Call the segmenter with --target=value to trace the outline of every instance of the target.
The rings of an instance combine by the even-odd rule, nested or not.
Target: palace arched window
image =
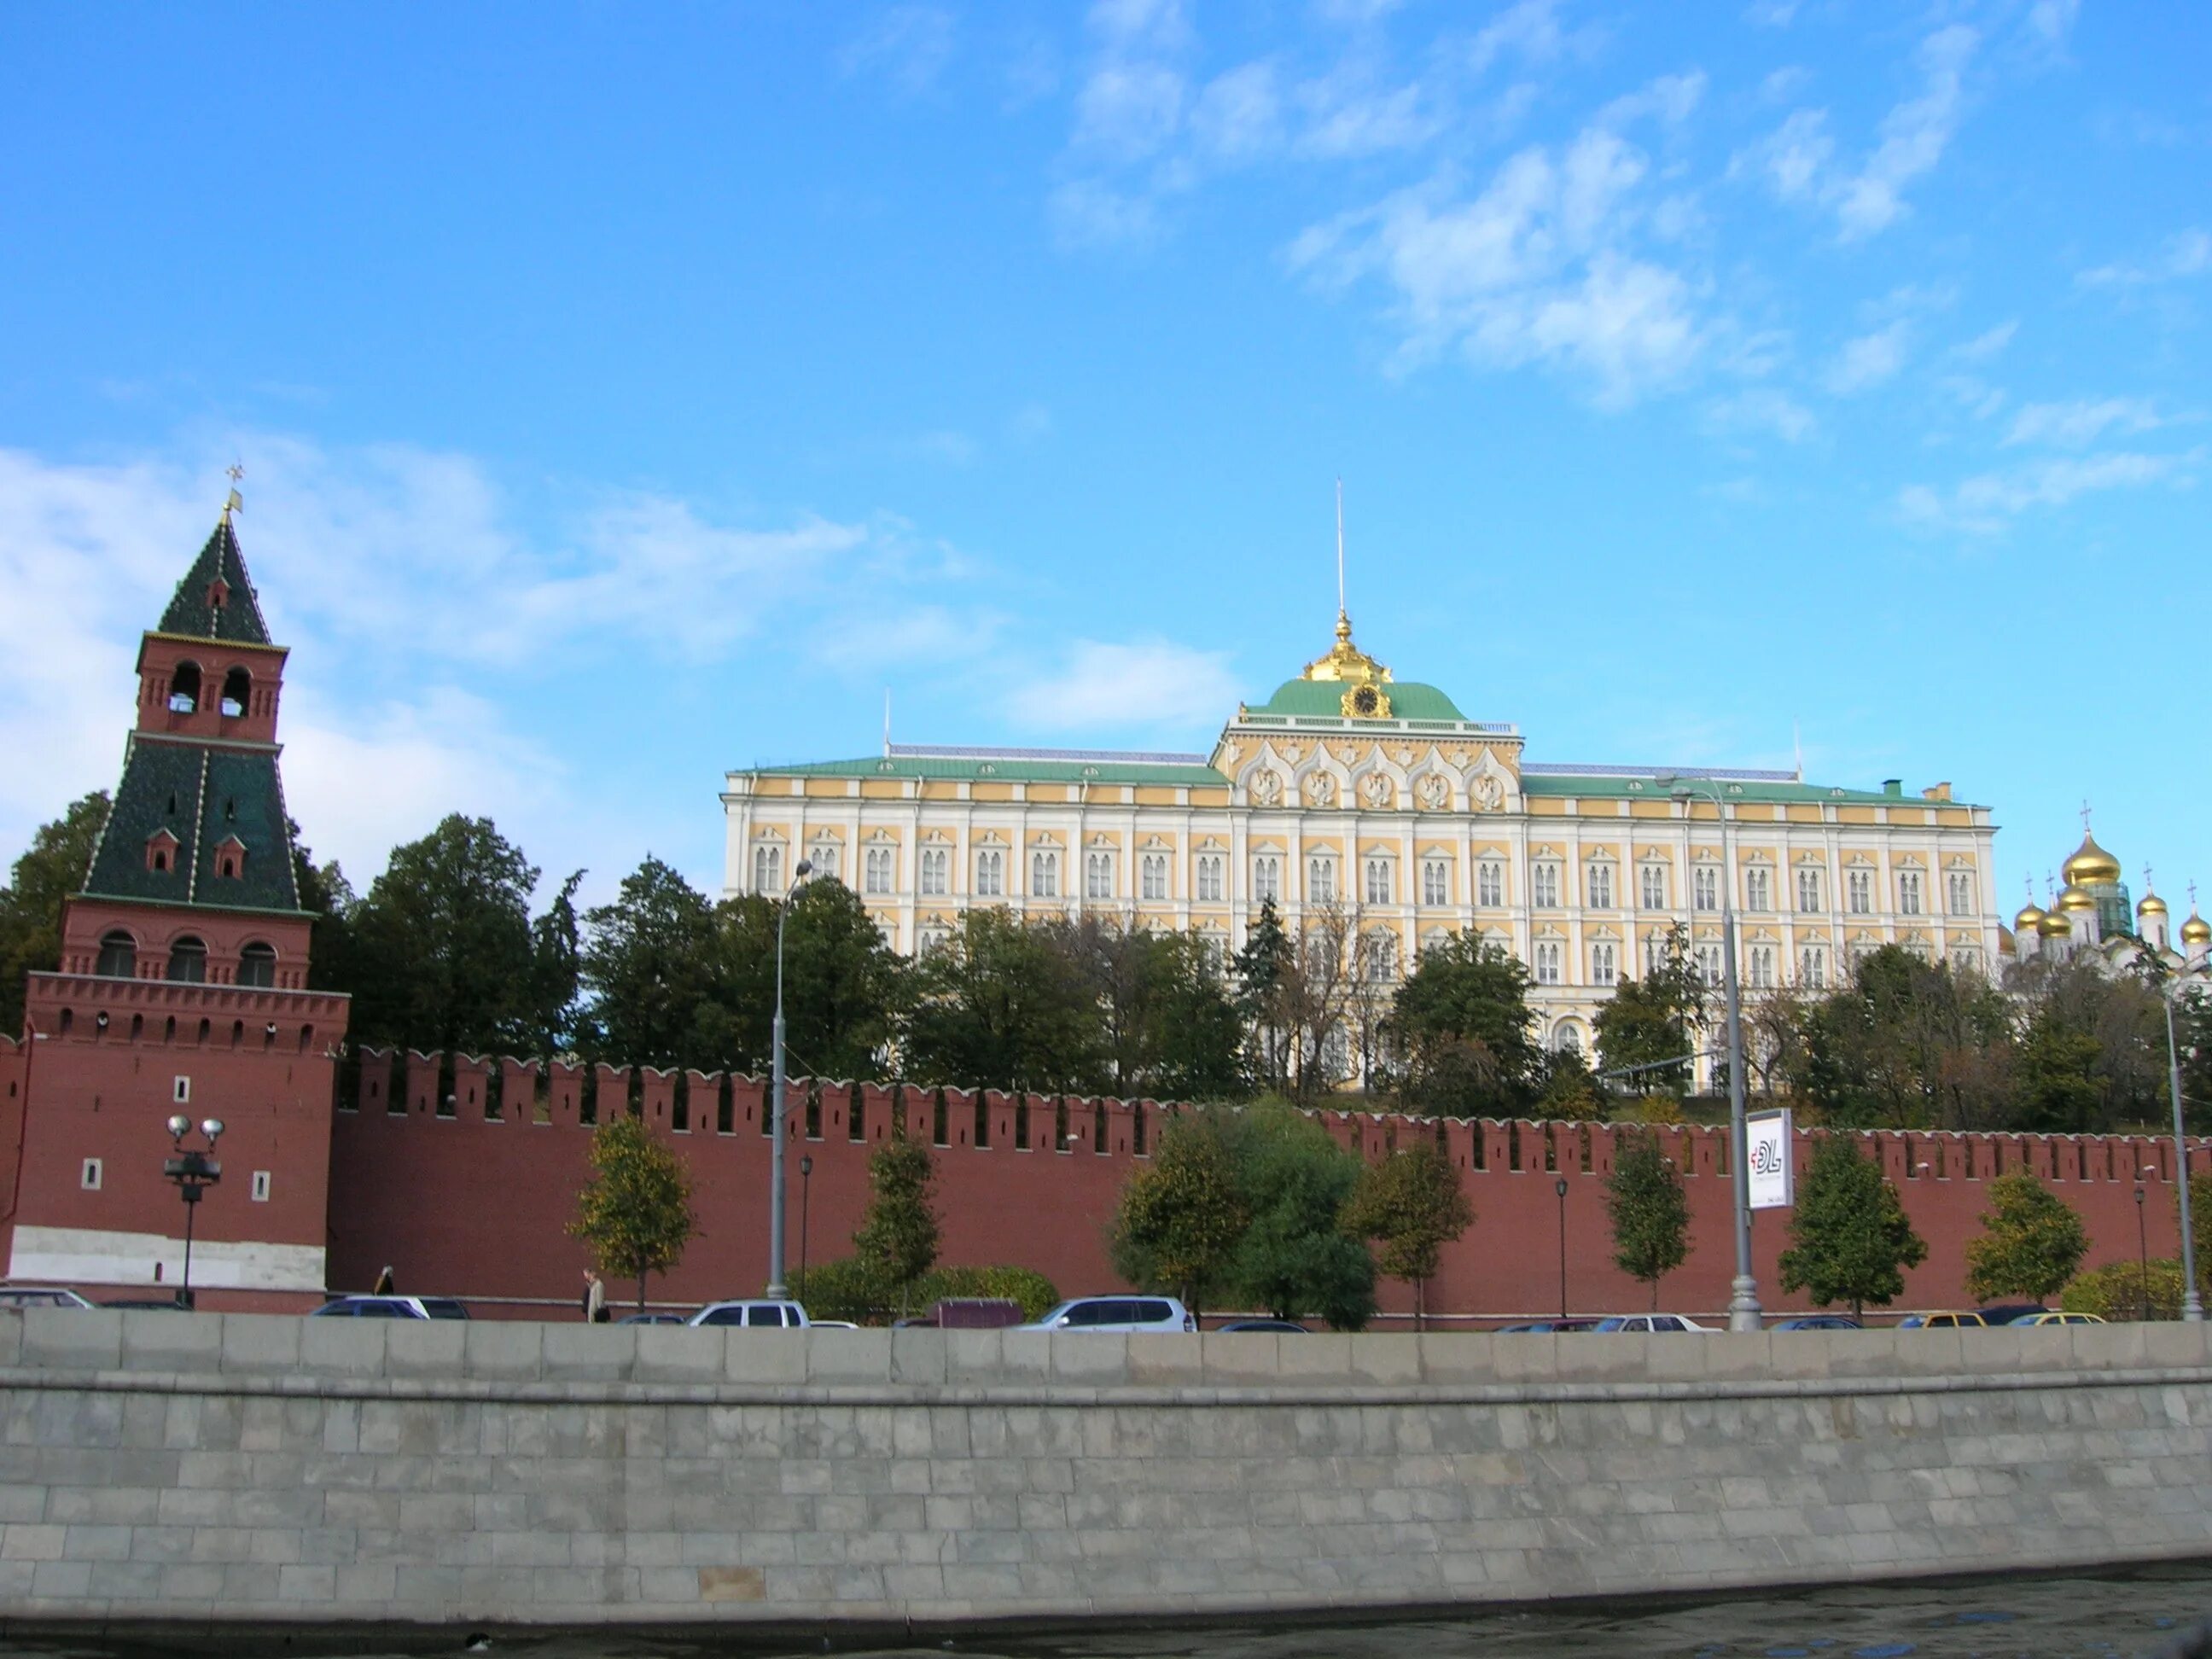
[[[1586,888],[1588,907],[1594,908],[1610,908],[1613,905],[1613,867],[1606,863],[1593,863],[1586,867]]]
[[[1148,854],[1142,858],[1140,866],[1140,898],[1149,902],[1165,901],[1169,896],[1168,860],[1164,854]]]
[[[1503,905],[1503,866],[1497,862],[1485,861],[1478,865],[1478,904],[1486,907],[1498,907]]]
[[[1218,902],[1224,898],[1224,860],[1219,854],[1202,854],[1197,860],[1197,898],[1201,902]]]
[[[1847,889],[1848,908],[1850,913],[1863,915],[1871,913],[1871,876],[1869,871],[1856,869],[1847,872]]]
[[[1640,870],[1640,895],[1642,907],[1648,909],[1664,909],[1667,906],[1667,870],[1663,865],[1644,865]]]
[[[1821,893],[1820,872],[1816,868],[1800,868],[1796,873],[1797,908],[1800,912],[1816,913],[1821,909]]]
[[[244,666],[233,666],[225,675],[221,696],[220,710],[224,716],[235,718],[245,714],[251,705],[252,677]]]
[[[1558,943],[1539,943],[1535,947],[1535,978],[1538,984],[1553,985],[1561,983],[1563,947]]]
[[[1718,908],[1719,872],[1713,866],[1700,866],[1693,872],[1693,908],[1702,911],[1711,911]]]
[[[812,867],[811,872],[815,877],[837,879],[840,875],[840,848],[836,842],[824,842],[816,843],[810,848],[809,861]]]
[[[1614,985],[1618,979],[1618,964],[1617,946],[1609,943],[1600,943],[1592,947],[1592,981],[1595,985],[1609,987]]]
[[[893,851],[884,848],[871,848],[866,853],[864,872],[865,890],[871,895],[887,895],[893,890]]]
[[[273,988],[276,981],[276,951],[266,943],[255,942],[246,945],[240,952],[236,982],[242,987]]]
[[[1048,851],[1038,851],[1032,854],[1031,860],[1030,890],[1033,896],[1049,898],[1057,897],[1059,893],[1057,854]]]
[[[95,971],[98,975],[107,977],[132,978],[136,973],[136,949],[133,936],[126,931],[118,929],[108,932],[100,939]]]
[[[1900,914],[1912,915],[1922,914],[1923,897],[1921,876],[1916,872],[1901,872],[1899,878],[1899,909]]]
[[[1423,883],[1422,902],[1427,906],[1441,906],[1449,902],[1449,866],[1443,860],[1425,860],[1423,866]]]
[[[167,704],[170,711],[188,714],[196,712],[198,707],[202,687],[201,672],[197,664],[187,661],[178,664],[173,673]]]
[[[1005,853],[998,849],[986,849],[977,853],[975,892],[981,896],[1003,896],[1005,893]]]
[[[1818,990],[1826,988],[1826,955],[1824,948],[1817,945],[1809,945],[1801,949],[1799,961],[1799,983],[1806,988]]]
[[[1746,895],[1746,908],[1751,911],[1760,912],[1771,910],[1771,872],[1763,867],[1752,867],[1745,872]]]
[[[1086,854],[1085,871],[1085,898],[1092,901],[1110,900],[1114,896],[1113,858],[1111,853],[1092,852]]]
[[[1336,897],[1335,862],[1332,856],[1316,856],[1310,859],[1306,896],[1309,902],[1321,903],[1333,902]]]
[[[1253,899],[1258,902],[1281,902],[1281,860],[1277,855],[1263,854],[1253,859]]]
[[[1963,871],[1953,871],[1948,875],[1948,912],[1954,916],[1972,915],[1974,912],[1972,874]]]
[[[757,893],[780,894],[782,889],[781,874],[781,849],[773,846],[756,847],[754,857],[754,886]]]
[[[1554,863],[1538,863],[1532,867],[1532,904],[1537,908],[1558,908],[1559,902],[1559,866]]]
[[[1365,902],[1371,904],[1388,904],[1394,902],[1392,872],[1392,863],[1387,857],[1370,857],[1365,861]]]
[[[939,848],[924,850],[921,859],[921,892],[927,896],[943,896],[949,891],[949,850]]]
[[[187,983],[200,983],[205,981],[207,953],[205,943],[196,936],[185,936],[176,940],[170,948],[166,976],[171,981]]]

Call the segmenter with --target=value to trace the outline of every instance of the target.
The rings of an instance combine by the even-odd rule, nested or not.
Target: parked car
[[[191,1311],[190,1306],[175,1296],[163,1297],[136,1297],[112,1298],[97,1304],[106,1308],[128,1310],[151,1310]]]
[[[621,1325],[666,1325],[681,1326],[690,1323],[690,1316],[672,1312],[635,1312],[621,1316],[611,1322]]]
[[[2083,1312],[2057,1311],[2046,1310],[2019,1316],[2007,1322],[2015,1326],[2085,1325],[2107,1322],[2102,1316]]]
[[[74,1291],[62,1287],[18,1285],[0,1285],[0,1308],[57,1307],[90,1309],[96,1305]]]
[[[1860,1322],[1849,1316],[1837,1314],[1821,1314],[1784,1318],[1768,1328],[1777,1331],[1815,1330],[1855,1330],[1863,1328]]]
[[[1217,1328],[1220,1333],[1285,1333],[1308,1334],[1307,1328],[1295,1322],[1270,1318],[1250,1318],[1227,1322]]]
[[[1079,1330],[1104,1333],[1195,1332],[1197,1322],[1180,1301],[1171,1297],[1084,1297],[1063,1302],[1032,1324],[1015,1328],[1024,1330],[1053,1331]]]
[[[1981,1328],[1986,1323],[1978,1312],[1937,1312],[1923,1315],[1909,1315],[1899,1322],[1899,1328]]]
[[[466,1320],[471,1317],[463,1303],[450,1297],[403,1296],[350,1295],[334,1297],[307,1316],[442,1320]]]
[[[776,1328],[805,1328],[811,1322],[804,1308],[799,1302],[787,1300],[741,1299],[706,1304],[685,1322],[696,1327],[714,1326]]]
[[[1560,1319],[1522,1322],[1498,1328],[1499,1334],[1528,1334],[1590,1332],[1596,1329],[1602,1322],[1594,1317],[1571,1317]]]
[[[958,1297],[939,1299],[934,1305],[928,1322],[940,1328],[982,1329],[1012,1328],[1023,1323],[1022,1304],[1010,1297]]]
[[[1662,1313],[1618,1316],[1600,1319],[1593,1328],[1599,1333],[1628,1332],[1632,1333],[1703,1332],[1715,1329],[1683,1316]]]
[[[1991,1327],[2026,1322],[2027,1316],[2049,1311],[2043,1304],[2036,1303],[2014,1303],[1984,1306],[1978,1310],[1984,1324]]]

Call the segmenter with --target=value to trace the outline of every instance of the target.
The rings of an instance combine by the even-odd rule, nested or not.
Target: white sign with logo
[[[1747,1164],[1748,1172],[1749,1205],[1752,1209],[1787,1208],[1794,1206],[1794,1166],[1791,1153],[1793,1140],[1791,1113],[1787,1109],[1747,1118]]]

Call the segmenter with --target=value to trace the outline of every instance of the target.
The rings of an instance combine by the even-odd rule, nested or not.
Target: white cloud
[[[1532,64],[1548,64],[1567,52],[1588,51],[1600,37],[1595,29],[1565,30],[1559,21],[1559,0],[1519,0],[1484,25],[1467,47],[1467,62],[1475,73],[1480,75],[1502,58],[1511,55]]]
[[[1210,158],[1231,164],[1249,160],[1276,150],[1282,140],[1281,96],[1273,64],[1262,61],[1243,64],[1213,79],[1201,91],[1192,111],[1191,127],[1195,143]]]
[[[2077,276],[2077,283],[2092,287],[2133,287],[2188,278],[2212,270],[2212,234],[2201,228],[2190,228],[2169,239],[2157,257],[2145,264],[2113,264],[2083,271]]]
[[[1745,11],[1746,20],[1757,27],[1777,28],[1787,27],[1794,20],[1802,0],[1755,0]]]
[[[1980,335],[1954,348],[1949,355],[1955,359],[1969,362],[1985,362],[2002,353],[2009,343],[2019,326],[2018,319],[2012,319],[1992,327]]]
[[[1173,140],[1182,124],[1188,87],[1181,73],[1158,62],[1116,60],[1101,65],[1089,76],[1078,97],[1077,143],[1102,151],[1110,160],[1125,162],[1154,155]]]
[[[924,92],[934,84],[951,56],[956,21],[949,11],[927,5],[899,5],[883,10],[850,39],[839,55],[839,65],[847,75],[874,74],[882,76],[900,91],[911,95]]]
[[[1055,238],[1063,247],[1100,247],[1142,244],[1152,240],[1160,230],[1157,210],[1151,197],[1126,191],[1094,179],[1076,179],[1056,185],[1048,200],[1048,214]]]
[[[1752,387],[1713,403],[1707,413],[1715,428],[1724,432],[1770,432],[1790,443],[1801,442],[1812,434],[1818,423],[1811,411],[1787,395],[1771,388]]]
[[[1730,175],[1761,174],[1778,198],[1785,201],[1801,200],[1813,196],[1834,154],[1834,142],[1826,131],[1826,112],[1805,108],[1793,112],[1773,134],[1741,151],[1731,161]]]
[[[2154,429],[2165,423],[2148,402],[2141,399],[2109,398],[2027,404],[2017,412],[2004,442],[2008,446],[2041,444],[2068,447],[2084,447],[2098,441],[2109,428],[2130,434]]]
[[[1066,731],[1135,726],[1186,731],[1218,723],[1220,708],[1235,705],[1241,690],[1224,653],[1198,650],[1153,637],[1125,643],[1080,639],[1072,642],[1059,665],[1042,679],[1024,679],[1014,717],[1039,730]]]
[[[1902,320],[1846,342],[1826,375],[1827,388],[1839,395],[1853,395],[1892,380],[1902,368],[1905,356],[1907,325]]]
[[[1811,73],[1802,65],[1784,65],[1770,72],[1761,80],[1759,94],[1760,101],[1770,104],[1780,104],[1787,102],[1799,93],[1811,79]]]
[[[1414,148],[1425,143],[1442,128],[1442,118],[1427,107],[1422,88],[1416,83],[1379,91],[1367,87],[1364,76],[1339,74],[1306,83],[1299,88],[1300,100],[1310,118],[1297,145],[1304,154],[1324,159],[1346,159]]]
[[[1703,70],[1692,70],[1655,78],[1638,91],[1614,100],[1601,111],[1596,120],[1602,125],[1623,125],[1636,119],[1652,118],[1668,126],[1677,126],[1686,121],[1701,101],[1708,82]]]
[[[2035,507],[2061,507],[2084,494],[2168,483],[2182,488],[2192,484],[2204,453],[2198,451],[2179,456],[2116,452],[2092,457],[2047,460],[2005,471],[1984,473],[1966,478],[1947,493],[1928,486],[1914,485],[1899,493],[1897,509],[1903,521],[1915,527],[1979,535],[1999,534],[2021,515]]]

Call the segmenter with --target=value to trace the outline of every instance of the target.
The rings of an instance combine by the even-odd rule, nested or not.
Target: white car
[[[1031,1324],[1013,1328],[1030,1331],[1083,1331],[1115,1334],[1195,1332],[1196,1320],[1178,1299],[1158,1296],[1083,1297],[1061,1303]]]
[[[64,1307],[73,1309],[91,1309],[96,1305],[73,1290],[59,1287],[19,1285],[0,1285],[0,1308],[20,1310],[30,1307]]]
[[[1663,1313],[1652,1313],[1631,1316],[1618,1316],[1602,1319],[1593,1328],[1596,1333],[1706,1332],[1718,1328],[1702,1324],[1684,1316]]]
[[[805,1328],[811,1324],[804,1308],[799,1302],[787,1300],[742,1299],[713,1303],[704,1305],[685,1322],[693,1327],[738,1327],[777,1328]]]

